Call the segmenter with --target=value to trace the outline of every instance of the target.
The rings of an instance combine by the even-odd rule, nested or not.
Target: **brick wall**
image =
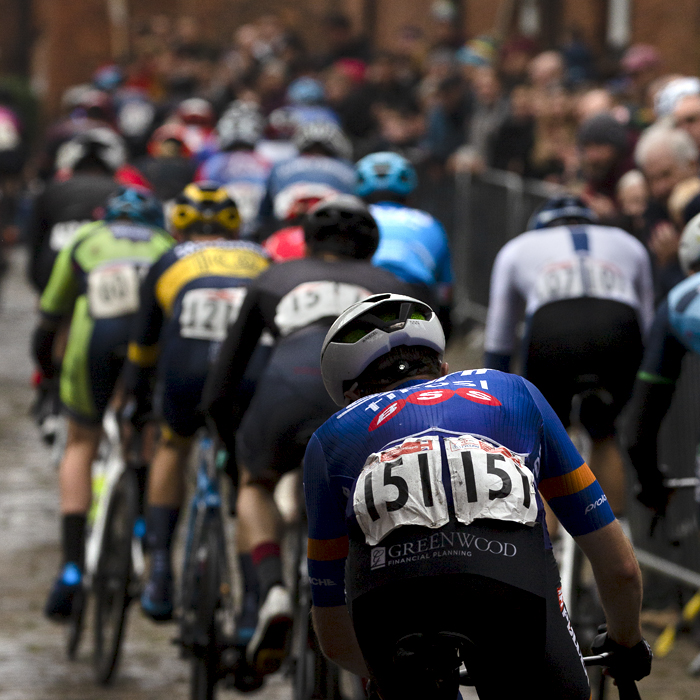
[[[413,24],[421,27],[429,37],[432,26],[430,14],[431,0],[258,0],[128,0],[131,22],[159,13],[170,15],[192,14],[198,16],[204,35],[212,42],[223,43],[229,40],[235,28],[268,12],[276,12],[288,25],[296,27],[311,47],[324,46],[320,21],[329,10],[345,10],[360,30],[368,8],[374,5],[374,23],[365,29],[378,45],[391,49],[396,39],[397,31],[402,25]],[[62,92],[67,86],[87,80],[97,65],[110,59],[111,53],[107,0],[32,0],[34,26],[37,33],[33,48],[32,74],[36,85],[42,90],[49,113],[55,113]],[[696,0],[633,0],[633,42],[643,41],[659,46],[669,70],[700,75],[700,2]],[[593,46],[603,46],[607,0],[561,0],[561,24],[580,26]],[[30,0],[0,0],[3,21],[0,27],[0,70],[16,70],[18,51],[18,4]],[[469,37],[493,31],[500,4],[497,0],[461,0],[464,28]]]

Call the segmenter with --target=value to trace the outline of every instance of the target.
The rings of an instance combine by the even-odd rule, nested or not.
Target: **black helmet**
[[[311,253],[327,252],[339,255],[363,260],[371,258],[377,248],[379,241],[379,232],[377,224],[366,205],[357,197],[350,195],[337,195],[321,201],[308,212],[303,223],[306,245]]]
[[[563,221],[572,220],[579,221],[583,223],[595,223],[598,219],[597,215],[579,197],[567,194],[554,197],[543,204],[531,217],[528,224],[528,230],[541,229],[558,225]]]

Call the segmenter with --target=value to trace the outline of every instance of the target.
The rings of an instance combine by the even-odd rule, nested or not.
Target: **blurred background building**
[[[228,43],[235,29],[267,12],[273,13],[288,27],[296,30],[310,46],[326,42],[322,19],[330,12],[343,13],[351,20],[354,34],[366,37],[372,45],[393,49],[411,39],[411,32],[434,39],[436,35],[457,29],[463,38],[486,34],[502,37],[512,32],[535,39],[544,48],[560,45],[573,30],[601,56],[633,43],[653,44],[660,51],[669,72],[695,74],[700,66],[700,1],[678,0],[674,4],[658,0],[453,0],[296,0],[293,4],[284,0],[0,0],[0,72],[31,76],[34,89],[51,115],[57,111],[62,92],[70,85],[87,81],[97,64],[122,59],[135,49],[133,28],[155,15],[196,17],[198,34],[214,47]]]

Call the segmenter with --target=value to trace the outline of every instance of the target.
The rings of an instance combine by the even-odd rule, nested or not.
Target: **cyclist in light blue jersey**
[[[638,477],[640,487],[636,498],[646,506],[662,516],[665,512],[671,492],[664,484],[664,474],[659,467],[657,451],[657,436],[663,420],[670,407],[681,372],[683,360],[688,351],[700,354],[700,215],[696,215],[684,228],[679,247],[679,259],[682,269],[689,276],[673,288],[658,309],[648,337],[643,360],[634,386],[628,428],[627,450]],[[696,500],[700,502],[700,488],[696,492]]]
[[[380,230],[380,242],[372,263],[390,271],[408,283],[419,286],[426,286],[431,290],[435,308],[440,307],[439,315],[444,326],[449,314],[452,279],[451,260],[448,241],[444,228],[436,219],[426,212],[406,206],[407,199],[417,185],[417,175],[410,162],[398,154],[390,152],[378,152],[365,157],[356,164],[356,194],[367,201]]]

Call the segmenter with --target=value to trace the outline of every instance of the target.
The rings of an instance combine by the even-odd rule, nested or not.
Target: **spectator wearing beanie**
[[[600,113],[584,121],[579,128],[577,138],[581,160],[581,173],[586,185],[582,195],[587,204],[597,213],[602,222],[613,224],[621,213],[616,197],[617,185],[621,177],[634,167],[628,132],[625,126],[621,125],[610,113]]]

